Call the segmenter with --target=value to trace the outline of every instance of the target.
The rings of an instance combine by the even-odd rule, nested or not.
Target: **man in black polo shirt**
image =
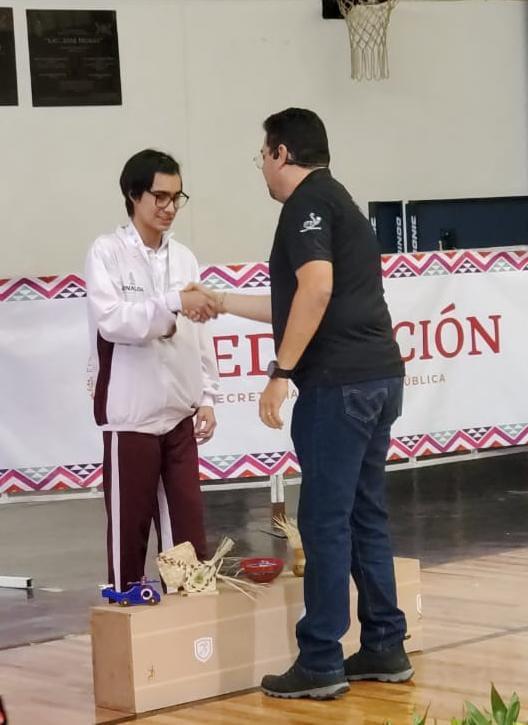
[[[407,681],[414,673],[403,647],[407,621],[397,605],[392,552],[387,523],[384,470],[390,438],[390,427],[401,411],[404,366],[392,332],[391,320],[383,295],[379,248],[372,229],[345,188],[330,175],[327,133],[316,113],[292,108],[268,117],[264,124],[265,142],[256,163],[262,171],[272,197],[283,204],[270,259],[271,298],[221,293],[214,296],[219,311],[263,321],[272,321],[277,357],[269,369],[270,380],[259,401],[261,421],[273,428],[281,428],[280,408],[286,397],[289,377],[299,387],[299,396],[294,408],[291,432],[302,473],[298,520],[306,557],[304,586],[306,614],[297,624],[298,659],[284,675],[263,677],[262,687],[266,694],[281,697],[333,698],[348,691],[347,680],[375,679],[394,682]],[[358,590],[358,616],[361,623],[361,649],[345,661],[339,640],[350,627],[349,580],[351,571]]]

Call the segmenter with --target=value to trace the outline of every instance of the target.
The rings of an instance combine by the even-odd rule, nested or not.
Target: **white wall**
[[[330,136],[334,175],[345,182],[364,209],[369,200],[520,194],[528,192],[526,162],[527,30],[525,3],[514,0],[401,1],[390,25],[390,81],[356,83],[349,78],[348,39],[343,21],[323,21],[318,0],[34,0],[14,0],[15,15],[20,107],[0,109],[0,277],[81,271],[86,247],[98,233],[114,228],[124,217],[117,181],[123,163],[133,152],[150,145],[172,152],[183,163],[184,183],[193,200],[177,220],[176,234],[196,251],[202,263],[266,260],[279,207],[270,200],[252,160],[262,141],[261,124],[266,115],[289,105],[312,107],[325,119]],[[103,108],[32,108],[24,8],[77,8],[117,9],[124,106]]]

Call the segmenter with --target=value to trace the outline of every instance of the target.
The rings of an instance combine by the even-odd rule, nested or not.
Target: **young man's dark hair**
[[[124,196],[128,215],[132,216],[134,207],[130,197],[140,199],[143,193],[151,189],[155,174],[159,173],[171,175],[180,175],[180,167],[173,157],[165,153],[150,149],[145,149],[132,156],[125,164],[120,177],[120,187]]]
[[[291,163],[301,166],[311,167],[320,166],[328,166],[330,162],[330,155],[327,134],[323,122],[313,111],[297,108],[290,108],[270,116],[265,120],[263,126],[266,133],[266,141],[271,153],[274,153],[281,144],[287,147],[291,157]]]

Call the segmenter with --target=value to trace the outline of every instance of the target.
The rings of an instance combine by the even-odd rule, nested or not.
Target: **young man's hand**
[[[182,305],[182,314],[195,322],[205,322],[212,318],[216,318],[218,314],[218,309],[216,301],[212,295],[206,293],[204,288],[198,288],[189,286],[180,293],[180,297]]]
[[[198,445],[200,445],[206,442],[212,438],[217,424],[213,408],[209,406],[202,406],[197,410],[195,423],[194,432]]]
[[[280,378],[276,378],[269,381],[260,398],[259,403],[259,415],[262,422],[269,427],[275,429],[282,429],[283,422],[280,416],[280,410],[283,403],[287,396],[288,390],[288,380]]]

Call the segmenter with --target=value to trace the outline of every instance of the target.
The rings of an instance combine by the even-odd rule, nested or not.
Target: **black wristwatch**
[[[272,360],[269,364],[267,370],[267,374],[270,379],[275,379],[279,378],[286,379],[290,379],[292,376],[293,370],[289,370],[285,369],[279,367],[277,360]]]

